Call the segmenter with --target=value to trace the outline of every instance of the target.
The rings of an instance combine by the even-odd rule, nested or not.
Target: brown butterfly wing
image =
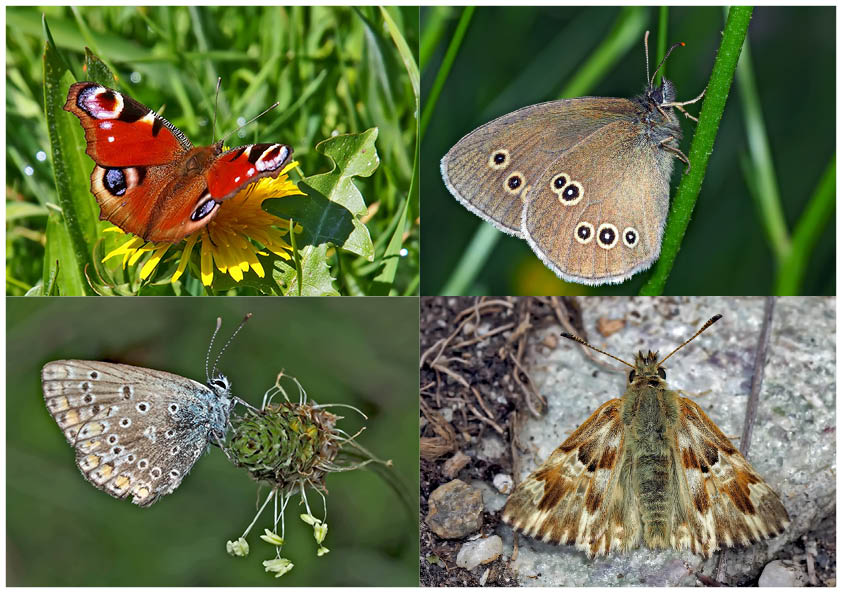
[[[657,259],[669,204],[669,182],[673,165],[673,156],[652,142],[641,123],[630,118],[616,120],[596,130],[588,137],[562,154],[538,176],[528,191],[522,226],[526,238],[535,253],[558,275],[566,280],[586,284],[620,283],[639,271],[647,268]],[[627,104],[628,111],[636,106],[629,100],[616,100]]]
[[[464,137],[441,160],[441,173],[446,186],[453,196],[469,210],[510,235],[521,237],[522,203],[524,196],[539,174],[562,153],[594,132],[620,116],[611,108],[617,102],[626,100],[586,97],[555,101],[529,106],[512,112],[481,126]]]
[[[641,532],[639,507],[633,490],[631,455],[627,450],[621,412],[622,400],[616,398],[602,405],[558,448],[552,453],[545,463],[518,485],[508,500],[502,514],[503,520],[525,534],[545,541],[573,545],[591,557],[615,550],[630,550],[638,545]]]
[[[788,515],[779,497],[757,473],[741,454],[695,402],[677,396],[679,405],[678,423],[673,438],[680,497],[676,498],[669,523],[671,527],[671,546],[677,549],[689,549],[706,557],[721,547],[745,546],[779,534],[790,524]],[[684,510],[682,503],[692,503],[691,510]]]

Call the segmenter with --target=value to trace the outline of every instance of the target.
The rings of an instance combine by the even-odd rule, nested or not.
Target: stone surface
[[[425,519],[431,530],[443,539],[451,539],[464,537],[479,530],[482,524],[483,501],[481,491],[457,479],[436,488],[430,495],[428,515]]]
[[[758,587],[795,587],[804,586],[803,576],[799,569],[787,565],[776,559],[765,566],[758,582]]]
[[[502,494],[489,483],[481,480],[471,480],[469,484],[480,490],[482,494],[484,509],[491,513],[495,513],[503,508],[508,497],[507,495]]]
[[[502,494],[509,494],[513,486],[513,481],[510,475],[501,473],[495,475],[492,481],[495,488]]]
[[[777,300],[765,372],[748,460],[762,477],[778,492],[793,522],[783,535],[747,548],[727,550],[724,583],[733,585],[756,581],[762,569],[780,547],[808,531],[823,518],[834,518],[836,447],[835,394],[835,298],[797,297]],[[665,363],[668,385],[696,401],[738,448],[753,371],[754,356],[763,317],[764,298],[703,297],[699,298],[612,298],[590,297],[579,300],[588,337],[596,346],[628,361],[639,350],[659,350],[663,356],[691,336],[710,317],[720,312],[724,317]],[[601,404],[625,392],[627,369],[607,358],[594,354],[619,370],[613,373],[585,357],[580,346],[562,338],[555,350],[529,349],[529,371],[538,389],[548,400],[548,414],[542,419],[527,418],[518,441],[529,449],[520,461],[518,482],[534,469]],[[648,584],[691,586],[699,583],[693,574],[681,572],[678,565],[686,563],[706,576],[714,576],[717,553],[708,561],[687,552],[639,550],[591,560],[572,547],[542,543],[520,535],[518,559],[512,563],[522,586],[618,586]],[[598,318],[626,319],[627,325],[607,338],[595,331]],[[512,530],[502,525],[498,531],[504,540],[506,556],[512,553]],[[558,334],[562,329],[550,327],[534,335],[533,342],[544,345],[545,335]]]
[[[495,560],[502,554],[503,548],[503,542],[499,536],[495,535],[466,542],[458,552],[456,561],[457,566],[471,570],[477,566],[482,564],[486,564]]]

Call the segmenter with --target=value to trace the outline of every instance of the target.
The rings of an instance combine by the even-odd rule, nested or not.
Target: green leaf
[[[56,225],[48,225],[47,236],[47,251],[62,256],[73,254],[63,265],[58,281],[61,293],[65,295],[83,295],[88,291],[84,282],[84,269],[90,262],[91,248],[96,239],[98,212],[90,192],[88,174],[92,169],[91,161],[84,153],[85,141],[77,119],[63,109],[69,87],[73,80],[63,59],[51,43],[47,41],[44,56],[44,107],[51,145],[57,196],[62,216],[60,224],[64,226],[64,233],[55,240],[59,244],[51,249],[49,245],[52,240],[51,228],[56,235]],[[45,260],[45,278],[55,264]]]
[[[6,222],[7,224],[18,219],[24,219],[30,217],[43,217],[49,215],[49,210],[41,205],[30,203],[23,203],[6,201]]]
[[[336,296],[340,295],[333,285],[334,280],[330,274],[330,269],[327,262],[327,245],[323,244],[316,246],[307,246],[299,252],[302,275],[299,284],[296,269],[285,262],[279,264],[280,273],[278,280],[291,291],[286,295],[291,294],[305,296]]]
[[[316,146],[316,150],[330,158],[334,164],[333,171],[304,178],[299,184],[299,188],[306,193],[306,197],[296,196],[268,200],[263,203],[264,210],[280,217],[292,219],[303,227],[303,231],[297,240],[301,246],[320,246],[327,243],[372,261],[374,257],[374,247],[367,228],[359,219],[366,213],[366,204],[361,194],[352,181],[353,176],[369,177],[380,163],[374,143],[378,132],[375,127],[362,133],[337,136],[323,141]]]
[[[117,85],[117,79],[109,68],[99,57],[92,53],[90,49],[85,47],[85,76],[83,80],[94,82],[114,89]]]
[[[42,281],[44,289],[44,295],[55,295],[80,296],[88,293],[83,270],[78,261],[68,229],[60,213],[55,210],[50,210],[46,232],[48,240],[45,247],[44,267]]]

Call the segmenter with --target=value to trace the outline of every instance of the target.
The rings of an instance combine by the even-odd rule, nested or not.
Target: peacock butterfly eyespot
[[[183,132],[150,109],[128,96],[93,82],[78,82],[70,87],[64,109],[79,118],[85,133],[87,154],[97,163],[91,175],[91,189],[101,209],[100,218],[111,222],[128,232],[152,242],[177,242],[206,225],[216,214],[221,203],[261,177],[277,177],[290,161],[293,150],[287,144],[265,143],[237,147],[223,152],[221,141],[209,146],[194,147]]]

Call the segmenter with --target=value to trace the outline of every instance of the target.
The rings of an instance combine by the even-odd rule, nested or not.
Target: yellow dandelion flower
[[[263,278],[266,272],[257,257],[271,252],[287,260],[291,258],[292,247],[285,239],[289,232],[289,221],[266,212],[261,207],[264,200],[302,194],[295,183],[289,180],[288,172],[299,164],[294,161],[286,166],[277,178],[262,178],[222,203],[215,217],[204,227],[176,243],[160,242],[146,242],[141,238],[125,234],[129,239],[104,257],[103,262],[122,256],[122,268],[133,265],[148,252],[152,253],[139,272],[139,279],[148,279],[169,251],[178,246],[170,255],[178,261],[178,265],[169,282],[175,282],[182,276],[189,262],[193,250],[199,242],[201,282],[208,287],[213,282],[215,270],[228,275],[236,282],[242,281],[245,273],[251,270],[259,277]],[[110,227],[106,231],[123,233],[118,227]]]

